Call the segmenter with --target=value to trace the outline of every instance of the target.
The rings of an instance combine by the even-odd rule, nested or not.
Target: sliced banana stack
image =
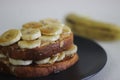
[[[30,49],[35,48],[40,46],[41,42],[42,41],[38,39],[41,37],[41,33],[39,29],[35,28],[37,29],[29,28],[27,29],[23,28],[22,30],[21,28],[22,35],[22,39],[24,39],[18,42],[18,46],[21,48],[26,48]]]
[[[60,22],[56,20],[48,18],[48,19],[41,20],[40,22],[30,22],[23,25],[21,31],[16,29],[12,29],[7,31],[3,34],[1,35],[0,40],[0,45],[3,46],[7,46],[12,44],[20,40],[22,36],[22,41],[21,41],[17,44],[22,48],[33,48],[33,44],[34,44],[34,48],[37,42],[38,42],[39,45],[41,43],[39,42],[38,41],[39,38],[41,41],[55,41],[59,39],[60,38],[60,34],[63,32],[64,33],[71,33],[71,31],[67,26],[60,24]],[[28,45],[29,46],[30,46],[31,43],[31,47],[30,47],[27,47],[27,43]],[[42,37],[41,35],[42,33]],[[25,47],[24,45],[25,43]]]
[[[22,28],[23,28],[22,34],[23,33],[22,39],[25,40],[33,40],[37,37],[39,36],[37,32],[39,31],[34,32],[36,35],[30,36],[26,35],[29,34],[31,34],[29,33],[34,34],[32,33],[30,33],[34,31],[27,30],[30,29],[36,29],[36,28],[40,30],[41,34],[42,34],[39,39],[43,42],[49,42],[58,40],[60,37],[61,32],[62,34],[63,27],[59,21],[52,19],[49,18],[42,20],[39,22],[31,22],[24,24]],[[28,29],[26,30],[28,31],[24,31],[24,29]],[[31,37],[33,38],[30,38]]]
[[[8,46],[15,43],[20,40],[22,35],[21,36],[21,31],[16,29],[11,29],[7,31],[0,36],[0,45],[3,46]]]
[[[44,41],[48,41],[52,42],[50,41],[55,41],[59,39],[60,37],[61,32],[62,34],[63,27],[57,20],[47,19],[41,21],[39,22],[43,24],[43,25],[40,29],[43,36],[42,35],[40,39],[42,40],[40,41],[46,42]]]
[[[55,41],[59,39],[60,37],[61,32],[62,34],[62,27],[55,25],[48,25],[46,26],[45,26],[40,29],[43,35],[43,36],[40,37],[41,41],[45,42],[46,41],[51,41],[49,42],[54,41]]]
[[[60,38],[60,34],[63,33],[67,34],[71,33],[71,32],[70,28],[65,25],[61,24],[59,21],[52,19],[48,18],[48,19],[41,20],[40,22],[29,22],[23,25],[21,30],[13,29],[7,31],[0,36],[0,45],[3,46],[8,46],[17,42],[18,42],[18,46],[21,48],[26,48],[30,49],[32,48],[39,47],[42,41],[43,42],[50,42],[58,40]]]

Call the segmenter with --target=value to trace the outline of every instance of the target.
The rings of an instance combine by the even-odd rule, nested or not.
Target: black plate
[[[59,73],[53,74],[46,77],[35,78],[29,79],[23,79],[26,80],[80,80],[84,78],[86,78],[90,76],[94,75],[102,69],[106,63],[107,59],[106,53],[102,47],[101,47],[96,43],[88,39],[83,38],[81,37],[75,36],[74,39],[75,44],[77,44],[78,48],[78,53],[80,58],[78,62],[75,65],[68,69],[64,71],[62,71]],[[16,80],[16,79],[18,80],[18,78],[15,77],[10,75],[7,75],[0,73],[0,80]]]

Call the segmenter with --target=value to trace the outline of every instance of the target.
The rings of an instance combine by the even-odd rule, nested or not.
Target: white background
[[[2,33],[6,30],[12,28],[20,28],[24,22],[25,23],[31,21],[38,21],[41,19],[49,17],[59,19],[60,21],[64,21],[64,19],[65,15],[69,13],[74,12],[81,15],[88,16],[92,17],[94,19],[107,22],[113,23],[119,25],[120,25],[120,0],[0,0],[0,33]],[[96,41],[106,50],[108,56],[108,60],[106,65],[98,74],[88,80],[120,80],[120,59],[120,41],[108,42],[100,42]]]

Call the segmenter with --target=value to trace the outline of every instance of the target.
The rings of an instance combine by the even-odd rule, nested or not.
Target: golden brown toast
[[[36,48],[30,49],[23,49],[19,48],[18,44],[14,44],[9,46],[2,46],[4,47],[0,46],[1,49],[0,52],[5,54],[5,55],[10,57],[11,58],[17,59],[28,60],[39,60],[43,59],[47,57],[49,57],[53,55],[63,51],[67,49],[72,45],[73,45],[73,35],[72,33],[66,36],[64,35],[66,34],[62,34],[59,40],[55,41],[56,42],[49,43],[45,45],[43,44],[44,45]]]
[[[40,65],[34,64],[26,66],[16,66],[9,64],[10,63],[6,60],[2,60],[1,58],[0,63],[0,72],[9,73],[7,74],[12,74],[18,77],[25,77],[23,78],[27,77],[26,78],[32,77],[45,76],[46,76],[52,73],[53,73],[65,70],[75,64],[78,60],[78,54],[76,53],[71,57],[67,57],[62,60],[63,61],[56,62],[52,64],[46,64]]]

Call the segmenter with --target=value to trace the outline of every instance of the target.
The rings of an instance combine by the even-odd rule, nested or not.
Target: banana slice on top
[[[56,19],[47,18],[45,19],[40,21],[40,23],[44,25],[55,24],[60,24],[60,22]]]
[[[41,29],[39,28],[43,25],[39,22],[29,22],[25,24],[24,23],[22,27],[27,29],[30,28],[34,28]]]
[[[62,28],[64,28],[60,25],[52,24],[48,25],[46,25],[40,28],[42,34],[45,35],[58,35],[62,33]]]
[[[48,41],[49,42],[58,40],[60,37],[60,35],[47,36],[44,36],[44,35],[40,37],[40,40],[43,42],[47,42]]]
[[[68,26],[64,25],[63,28],[63,33],[68,34],[72,33],[71,32],[71,30]]]
[[[26,29],[23,29],[21,30],[22,34],[22,39],[25,40],[34,40],[40,37],[41,35],[41,33],[39,29],[35,29],[30,28]]]
[[[21,39],[21,35],[22,35],[20,30],[15,29],[11,29],[7,31],[0,36],[0,45],[3,46],[8,46],[12,44],[13,44]]]
[[[35,48],[40,46],[41,42],[39,39],[37,40],[25,41],[20,41],[18,42],[18,46],[21,48],[25,48],[30,49]]]

